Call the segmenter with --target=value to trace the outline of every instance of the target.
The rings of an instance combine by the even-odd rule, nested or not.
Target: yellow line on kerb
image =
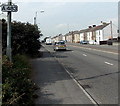
[[[101,52],[109,53],[113,54],[118,55],[118,53],[110,52],[111,51],[106,51],[95,49],[91,48],[83,47],[72,45],[67,45],[70,46],[80,48],[91,50],[93,50]]]

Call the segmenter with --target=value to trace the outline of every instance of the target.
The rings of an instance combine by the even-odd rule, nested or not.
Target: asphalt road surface
[[[60,64],[65,68],[65,70],[69,76],[71,76],[72,79],[76,81],[76,85],[78,85],[82,87],[81,89],[86,92],[85,94],[89,99],[92,98],[91,102],[92,101],[93,101],[99,104],[118,104],[118,73],[119,75],[118,65],[120,61],[118,58],[118,47],[116,46],[109,46],[89,45],[71,44],[67,44],[67,50],[65,51],[53,51],[53,49],[52,45],[44,45],[44,46],[59,63]],[[67,86],[70,88],[71,84]],[[74,92],[78,92],[77,90]]]
[[[91,104],[95,103],[91,100],[90,100],[89,96],[86,96],[85,93],[69,75],[65,70],[63,66],[61,66],[59,62],[44,48],[41,48],[41,52],[43,53],[43,57],[35,59],[34,58],[31,62],[34,70],[33,73],[33,79],[38,86],[40,86],[40,90],[39,88],[36,92],[36,94],[40,97],[36,99],[35,102],[36,105],[41,104]]]

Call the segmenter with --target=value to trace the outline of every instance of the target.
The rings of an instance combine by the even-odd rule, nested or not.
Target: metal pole
[[[34,25],[36,25],[36,17],[34,17]]]
[[[111,27],[111,38],[113,38],[112,26],[112,21],[110,21]]]
[[[34,25],[36,25],[37,15],[37,10],[35,13],[34,21]]]
[[[111,41],[113,45],[113,36],[112,25],[112,21],[110,21],[111,27]]]
[[[120,33],[120,0],[118,3],[118,39],[119,41]]]
[[[36,25],[37,23],[37,10],[36,12],[36,16],[35,14],[36,20]]]
[[[6,54],[8,57],[11,63],[12,61],[12,55],[11,50],[12,52],[11,47],[11,12],[8,12],[8,14],[7,19],[8,17],[7,26],[7,47]],[[8,5],[12,5],[12,0],[8,0]]]

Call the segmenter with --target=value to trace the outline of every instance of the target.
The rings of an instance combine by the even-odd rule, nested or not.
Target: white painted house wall
[[[103,32],[103,30],[97,30],[96,33],[96,44],[99,44],[99,41],[103,41],[104,40],[103,35],[104,37]]]
[[[80,33],[80,41],[84,40],[84,33]]]
[[[89,42],[90,36],[90,32],[87,32],[87,39]]]
[[[90,41],[92,40],[92,32],[87,32],[87,40]]]
[[[62,38],[62,40],[66,40],[64,35]]]
[[[90,40],[94,40],[92,38],[92,32],[90,32]]]
[[[76,43],[80,41],[80,34],[74,34],[74,42]]]

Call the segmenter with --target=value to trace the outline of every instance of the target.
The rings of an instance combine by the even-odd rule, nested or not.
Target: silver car
[[[54,45],[53,49],[56,51],[57,50],[66,50],[66,45],[64,41],[58,41],[60,42],[55,42]]]

